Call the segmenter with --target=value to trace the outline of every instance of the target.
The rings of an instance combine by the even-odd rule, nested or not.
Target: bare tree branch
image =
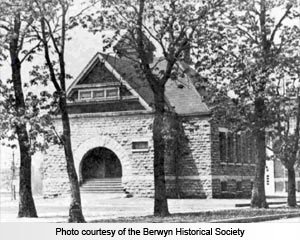
[[[20,61],[21,63],[25,61],[27,57],[33,53],[34,53],[35,50],[41,46],[42,41],[40,40],[38,44],[37,44],[28,51],[23,57]]]
[[[251,39],[254,43],[259,44],[257,40],[258,39],[256,39],[247,31],[238,26],[237,29],[248,36],[250,40]]]
[[[47,36],[45,28],[45,21],[43,16],[41,19],[41,23],[42,37],[44,49],[46,62],[48,66],[50,74],[51,81],[52,81],[56,90],[56,91],[61,92],[61,88],[57,81],[55,73],[50,56],[48,46]]]
[[[59,49],[56,41],[54,37],[54,32],[53,32],[50,24],[48,20],[44,18],[44,21],[47,25],[49,33],[49,35],[52,41],[55,51],[59,54],[60,54],[60,50]]]
[[[279,28],[281,27],[282,23],[287,16],[289,15],[290,11],[290,10],[293,6],[294,5],[290,4],[289,5],[288,4],[285,12],[279,21],[276,25],[270,37],[270,42],[273,42],[274,40],[275,35]]]
[[[24,40],[26,35],[28,34],[28,30],[29,28],[32,24],[34,20],[31,16],[27,23],[23,31],[22,32],[22,33],[20,36],[19,45],[19,49],[20,51],[23,47]]]

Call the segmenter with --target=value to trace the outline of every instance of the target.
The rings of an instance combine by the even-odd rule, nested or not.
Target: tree
[[[39,28],[34,29],[37,37],[42,43],[46,65],[49,71],[49,78],[55,88],[55,95],[58,101],[58,108],[61,115],[63,129],[63,133],[60,139],[63,146],[66,159],[67,171],[70,183],[71,193],[71,202],[69,210],[69,222],[85,222],[84,217],[82,212],[81,199],[78,178],[75,168],[74,163],[71,141],[71,130],[67,106],[66,85],[66,80],[68,76],[65,69],[65,46],[67,39],[67,32],[70,28],[67,22],[68,21],[67,14],[72,2],[67,0],[49,1],[50,0],[39,1],[35,0],[35,12],[38,17],[40,25]],[[52,60],[53,57],[56,60]]]
[[[179,76],[185,73],[180,70],[179,63],[184,57],[189,58],[189,54],[196,45],[198,36],[201,34],[203,24],[206,20],[207,16],[217,9],[221,5],[223,1],[202,1],[205,3],[196,3],[193,1],[180,1],[176,0],[164,1],[150,1],[141,0],[137,1],[112,1],[105,5],[110,10],[104,9],[92,23],[92,31],[96,31],[98,25],[94,23],[102,19],[101,25],[104,23],[105,29],[114,30],[113,37],[106,37],[104,41],[107,45],[104,49],[110,48],[115,40],[121,38],[127,44],[129,48],[134,50],[135,54],[133,55],[128,52],[118,52],[118,54],[131,60],[145,80],[149,84],[154,95],[154,115],[153,130],[154,152],[154,184],[155,188],[154,197],[154,215],[165,216],[169,214],[166,192],[164,164],[165,160],[166,142],[164,134],[164,122],[167,112],[172,112],[165,99],[165,86],[168,80],[176,80]],[[153,58],[152,41],[156,47],[157,45],[163,56],[158,59]],[[122,34],[122,29],[126,30],[127,34]]]
[[[296,118],[296,125],[294,129],[289,129],[289,125],[294,119],[290,116],[286,115],[285,121],[279,123],[286,126],[282,128],[282,130],[277,132],[277,138],[274,139],[273,149],[275,157],[278,157],[287,170],[288,172],[288,190],[287,205],[290,207],[297,207],[296,194],[296,186],[295,169],[295,165],[299,160],[299,117],[298,112],[297,115],[293,117]],[[297,97],[297,113],[299,110],[299,97]]]
[[[26,103],[22,87],[21,67],[23,62],[28,59],[33,52],[34,48],[28,51],[23,50],[25,40],[28,35],[28,29],[33,24],[33,20],[28,12],[31,2],[29,1],[11,1],[1,1],[0,6],[1,11],[0,22],[0,37],[2,42],[0,51],[2,58],[6,56],[6,52],[9,52],[12,76],[11,75],[12,93],[9,88],[2,86],[2,92],[3,96],[7,95],[8,98],[2,100],[2,110],[7,110],[12,113],[6,122],[2,118],[2,129],[7,129],[7,124],[15,132],[20,149],[20,172],[19,195],[19,208],[18,217],[37,217],[37,213],[32,195],[31,184],[31,156],[32,146],[30,141],[31,139],[27,130],[26,126],[28,122],[28,115]]]
[[[297,207],[296,194],[296,189],[295,164],[299,164],[300,138],[300,94],[299,83],[300,79],[299,64],[299,56],[298,54],[299,44],[298,40],[290,43],[289,49],[290,49],[288,56],[282,61],[282,65],[281,67],[285,69],[286,73],[278,84],[272,86],[271,91],[273,94],[271,103],[274,109],[276,122],[273,125],[272,130],[269,134],[270,139],[272,139],[273,144],[271,147],[275,157],[280,159],[282,163],[288,172],[288,190],[287,205],[290,207]],[[293,29],[293,34],[295,39],[299,39],[300,30],[296,25]]]
[[[235,128],[244,130],[249,129],[254,134],[256,149],[256,165],[254,183],[252,192],[251,207],[263,208],[268,207],[265,196],[264,179],[266,156],[266,135],[268,127],[273,125],[274,120],[272,110],[269,100],[268,90],[270,85],[274,83],[273,76],[280,77],[280,75],[276,74],[276,70],[283,72],[279,67],[283,56],[293,37],[292,35],[285,35],[291,28],[283,23],[289,19],[294,17],[294,12],[295,6],[289,1],[273,1],[261,0],[259,1],[228,1],[228,8],[218,21],[217,25],[211,27],[211,35],[214,39],[211,45],[207,46],[208,51],[200,56],[199,61],[199,71],[209,79],[213,81],[213,85],[217,87],[218,95],[228,100],[222,102],[214,97],[213,101],[217,101],[221,110],[226,113],[222,115],[229,117],[225,120],[235,124]],[[279,19],[275,19],[276,15],[280,15]],[[237,114],[229,113],[229,109]],[[205,67],[211,71],[205,72]]]

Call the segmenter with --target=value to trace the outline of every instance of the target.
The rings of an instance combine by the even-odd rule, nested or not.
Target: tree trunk
[[[288,169],[288,192],[287,205],[290,207],[295,207],[297,206],[296,197],[296,184],[295,175],[295,171],[293,167],[292,167]]]
[[[19,206],[18,217],[37,217],[37,213],[32,195],[31,178],[31,163],[30,144],[28,135],[26,127],[26,123],[22,123],[16,126],[16,133],[18,138],[18,142],[20,150],[20,158],[19,191]],[[11,61],[12,79],[15,97],[15,107],[16,113],[18,117],[22,117],[25,113],[25,104],[23,91],[22,87],[21,70],[21,63],[18,54],[18,43],[20,31],[20,15],[17,14],[15,18],[14,25],[14,35],[11,39],[9,44]]]
[[[59,2],[62,10],[62,19],[61,33],[60,51],[56,49],[57,54],[60,68],[59,77],[60,85],[57,81],[53,64],[50,58],[49,50],[50,48],[47,38],[45,23],[45,19],[43,16],[41,19],[41,28],[45,54],[45,58],[49,69],[50,75],[51,80],[56,90],[59,94],[59,108],[61,112],[63,131],[62,139],[66,161],[67,168],[67,172],[69,180],[71,193],[71,201],[69,209],[69,217],[68,221],[73,222],[80,223],[85,222],[82,211],[81,200],[78,178],[75,168],[73,155],[71,141],[71,131],[69,117],[67,109],[66,83],[65,82],[66,78],[64,57],[65,45],[66,37],[65,39],[66,29],[66,17],[67,9],[63,2]],[[53,41],[54,37],[50,31],[51,36]]]
[[[16,131],[18,136],[18,141],[20,149],[20,163],[19,186],[19,206],[18,217],[37,217],[37,214],[32,194],[31,179],[31,158],[29,146],[28,135],[26,131],[26,124],[21,124],[23,125],[18,126]]]
[[[169,161],[168,162],[172,165],[173,163],[172,171],[174,171],[175,177],[175,186],[174,190],[171,195],[176,198],[180,199],[181,197],[181,191],[179,181],[180,167],[179,162],[182,157],[182,150],[183,146],[180,144],[180,140],[182,140],[184,135],[183,136],[183,131],[181,128],[181,123],[179,119],[179,118],[175,112],[170,112],[166,114],[165,115],[165,126],[167,126],[167,129],[165,129],[165,133],[167,130],[168,137],[167,141],[165,141],[165,162]]]
[[[26,128],[26,124],[19,124],[16,128],[16,133],[18,137],[18,142],[20,150],[20,163],[19,186],[19,208],[18,217],[37,217],[37,213],[32,195],[31,178],[31,161],[30,146],[28,134]],[[25,105],[23,92],[22,88],[21,73],[21,65],[17,55],[13,52],[11,52],[12,62],[11,61],[12,74],[12,78],[15,95],[15,107],[17,115],[20,117],[25,114]]]
[[[180,140],[179,139],[183,137],[184,133],[182,128],[181,130],[181,123],[178,116],[177,117],[176,113],[173,113],[172,116],[172,122],[173,120],[172,126],[173,126],[170,130],[174,132],[175,135],[173,139],[173,146],[172,144],[173,149],[170,150],[174,152],[173,156],[175,177],[175,194],[178,199],[182,198],[181,197],[181,192],[179,180],[180,168],[179,162],[182,157],[182,150],[183,146],[180,144]]]
[[[165,176],[164,160],[165,148],[165,144],[163,136],[164,124],[164,109],[165,105],[164,92],[164,86],[159,86],[154,96],[155,100],[155,116],[153,126],[154,153],[154,176],[155,194],[154,199],[155,197],[154,208],[154,216],[165,216],[169,215],[167,199],[166,195]]]
[[[253,187],[252,191],[251,206],[253,208],[267,208],[268,206],[266,201],[264,179],[265,175],[266,155],[265,131],[263,120],[265,112],[265,106],[264,99],[259,97],[259,98],[255,99],[255,106],[256,128],[254,132],[256,141],[256,159],[255,175]]]
[[[82,211],[80,191],[79,187],[78,178],[75,168],[71,144],[71,132],[69,118],[67,110],[67,106],[65,94],[64,96],[60,96],[60,100],[59,103],[61,112],[63,128],[63,137],[65,157],[66,157],[67,171],[70,183],[71,195],[71,201],[69,211],[69,217],[68,222],[79,223],[85,222],[84,217]]]

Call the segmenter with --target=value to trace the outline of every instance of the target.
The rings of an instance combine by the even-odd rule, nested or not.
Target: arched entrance
[[[117,178],[122,178],[122,167],[120,161],[115,153],[109,149],[102,147],[97,147],[88,151],[83,157],[80,168],[80,176],[81,182],[85,182],[91,179]]]
[[[126,180],[126,179],[132,175],[132,171],[130,161],[128,155],[128,151],[125,150],[120,143],[119,143],[112,138],[108,136],[103,136],[99,135],[101,136],[96,136],[92,138],[87,139],[79,144],[74,150],[74,156],[75,168],[77,173],[79,177],[79,181],[82,182],[82,167],[83,163],[86,158],[85,158],[91,150],[98,148],[105,148],[111,150],[117,157],[120,162],[122,169],[122,181]]]

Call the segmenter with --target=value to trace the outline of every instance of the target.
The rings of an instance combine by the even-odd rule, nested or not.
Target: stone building
[[[133,61],[123,58],[97,53],[71,85],[67,93],[70,100],[68,105],[72,135],[72,145],[76,169],[80,182],[82,191],[95,192],[123,192],[129,195],[139,197],[152,197],[154,192],[152,127],[153,121],[153,94],[150,87],[140,74]],[[178,65],[186,74],[177,81],[169,80],[166,85],[166,91],[165,95],[168,107],[180,124],[181,133],[179,150],[181,154],[171,153],[174,157],[166,157],[165,167],[167,192],[169,197],[196,198],[229,197],[237,197],[249,196],[251,191],[251,184],[254,174],[254,166],[249,151],[251,145],[246,136],[233,135],[224,128],[219,128],[211,123],[211,113],[193,84],[197,75],[186,63],[182,62]],[[69,186],[63,150],[58,144],[49,149],[43,164],[43,188],[44,196],[55,196],[69,191]],[[55,122],[57,132],[61,132],[61,122],[58,115]],[[162,61],[157,67],[161,67],[166,63]]]

